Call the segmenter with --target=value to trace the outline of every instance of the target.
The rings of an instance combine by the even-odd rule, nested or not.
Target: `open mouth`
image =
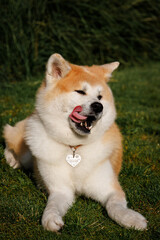
[[[95,122],[96,118],[93,116],[87,116],[87,119],[86,120],[79,123],[76,123],[76,125],[77,129],[78,129],[86,133],[90,133],[91,130],[93,126],[92,124],[94,120]]]
[[[76,106],[73,110],[71,114],[70,113],[69,117],[71,120],[71,124],[74,129],[77,133],[77,129],[79,134],[80,133],[89,134],[93,126],[93,122],[96,120],[95,116],[92,115],[84,116],[80,114],[82,111],[82,107],[80,106]]]

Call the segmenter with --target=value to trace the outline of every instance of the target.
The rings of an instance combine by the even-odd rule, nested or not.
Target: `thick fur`
[[[76,194],[82,194],[98,201],[106,208],[109,216],[119,224],[125,227],[130,227],[141,230],[146,229],[147,225],[146,220],[142,215],[128,208],[125,195],[118,181],[118,175],[120,171],[122,162],[122,138],[119,129],[115,123],[116,113],[112,92],[106,83],[114,70],[118,67],[119,63],[117,62],[100,66],[79,66],[71,64],[64,60],[60,54],[53,54],[48,60],[45,79],[37,93],[36,99],[35,112],[28,118],[18,123],[13,127],[6,125],[4,129],[4,135],[6,142],[5,156],[9,165],[15,168],[25,165],[25,167],[31,166],[31,160],[34,156],[35,166],[35,170],[41,179],[49,194],[48,201],[42,217],[42,224],[46,230],[57,231],[64,225],[62,218],[74,201]],[[69,117],[73,110],[77,106],[81,106],[82,110],[77,117],[94,115],[94,119],[92,129],[84,131],[73,121]],[[75,147],[76,151],[81,157],[81,161],[76,167],[72,167],[66,160],[66,156],[72,154],[72,147]],[[96,110],[91,109],[92,103],[96,103],[100,109]]]

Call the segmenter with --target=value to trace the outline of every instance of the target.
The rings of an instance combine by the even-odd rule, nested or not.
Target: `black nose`
[[[103,105],[102,104],[98,102],[95,102],[91,104],[91,108],[93,112],[97,114],[101,112],[102,112],[103,109]]]

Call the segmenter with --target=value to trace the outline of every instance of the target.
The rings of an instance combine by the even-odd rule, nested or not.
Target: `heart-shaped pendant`
[[[67,154],[66,160],[72,167],[76,167],[80,162],[81,160],[81,156],[79,154],[75,154],[74,156],[70,154],[68,156]]]

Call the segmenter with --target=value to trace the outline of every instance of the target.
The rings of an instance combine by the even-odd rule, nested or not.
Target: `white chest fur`
[[[70,146],[59,143],[49,137],[46,132],[43,126],[39,121],[36,116],[30,119],[29,119],[26,133],[26,137],[27,143],[31,150],[33,155],[38,159],[44,162],[57,167],[64,168],[68,169],[69,172],[73,170],[73,174],[75,178],[83,178],[83,176],[88,174],[95,165],[104,160],[111,154],[112,148],[109,143],[104,145],[101,141],[101,139],[92,143],[84,145],[79,146],[76,150],[75,156],[73,158],[73,151]]]

